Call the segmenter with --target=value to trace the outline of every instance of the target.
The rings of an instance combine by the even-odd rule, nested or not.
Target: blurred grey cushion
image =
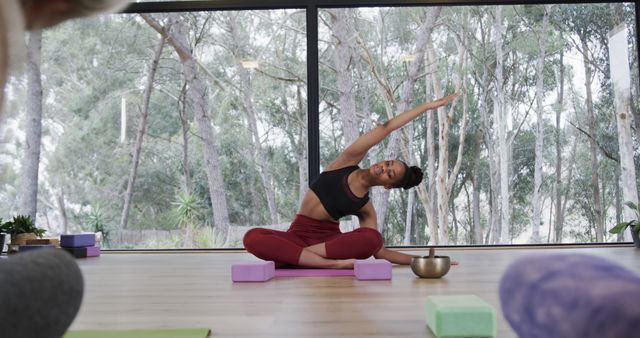
[[[0,337],[15,338],[60,338],[70,326],[78,312],[82,300],[84,284],[81,272],[74,258],[65,251],[58,249],[41,249],[14,255],[0,260]]]

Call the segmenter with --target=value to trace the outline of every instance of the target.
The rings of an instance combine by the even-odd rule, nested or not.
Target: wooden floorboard
[[[515,258],[525,255],[544,255],[554,253],[578,253],[591,254],[614,260],[640,274],[640,249],[629,247],[603,248],[440,250],[439,255],[448,255],[460,262],[444,278],[433,280],[416,278],[408,266],[394,266],[392,281],[359,281],[351,277],[280,277],[265,283],[231,283],[230,264],[254,259],[246,253],[204,253],[104,254],[100,257],[78,260],[85,278],[85,294],[80,312],[70,329],[110,329],[205,327],[212,329],[213,337],[433,337],[424,320],[424,302],[427,295],[446,294],[475,294],[492,304],[498,312],[498,337],[516,337],[501,315],[498,292],[499,279],[506,268]],[[427,254],[423,251],[408,251],[417,254]]]

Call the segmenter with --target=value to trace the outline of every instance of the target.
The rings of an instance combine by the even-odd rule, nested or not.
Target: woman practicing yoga
[[[245,234],[243,242],[247,251],[264,260],[274,261],[279,265],[295,265],[320,268],[352,268],[356,259],[365,259],[373,256],[398,264],[409,264],[413,256],[384,248],[382,235],[377,231],[377,217],[372,203],[369,199],[369,188],[383,185],[386,189],[395,188],[409,189],[419,184],[423,176],[421,169],[415,166],[409,167],[401,160],[389,160],[376,163],[367,169],[361,169],[357,166],[370,149],[381,141],[393,131],[405,125],[423,113],[445,105],[453,101],[459,94],[455,93],[432,102],[425,103],[398,115],[361,136],[345,149],[319,176],[310,186],[290,227],[286,232],[262,228],[252,229]],[[353,231],[341,233],[338,220],[345,215],[357,215],[361,227]]]

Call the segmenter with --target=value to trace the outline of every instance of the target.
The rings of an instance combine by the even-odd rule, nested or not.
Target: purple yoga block
[[[95,257],[100,256],[101,252],[101,251],[100,247],[94,246],[90,247],[86,247],[86,256],[89,257]]]
[[[66,248],[62,248],[68,252],[76,258],[78,258],[95,257],[100,256],[101,252],[100,247],[92,246],[90,247]]]
[[[95,233],[84,233],[86,234],[81,234],[61,235],[60,244],[61,247],[69,248],[86,247],[90,247],[95,246]]]
[[[354,274],[358,280],[388,280],[392,279],[392,264],[384,259],[370,259],[368,260],[356,260],[354,267]]]
[[[55,248],[55,245],[51,244],[48,244],[44,245],[20,245],[19,248],[18,252],[25,252],[38,249],[49,248]]]
[[[233,282],[262,282],[267,281],[271,279],[275,276],[275,265],[273,261],[267,261],[263,262],[232,264],[232,278]]]

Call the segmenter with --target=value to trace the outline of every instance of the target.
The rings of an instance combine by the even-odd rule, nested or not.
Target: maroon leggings
[[[383,245],[382,235],[376,229],[361,227],[348,233],[340,233],[339,222],[323,221],[297,214],[290,227],[286,232],[262,228],[255,228],[248,231],[245,235],[243,241],[246,250],[259,258],[280,263],[297,265],[303,248],[324,242],[326,246],[327,259],[365,259],[375,254]]]

